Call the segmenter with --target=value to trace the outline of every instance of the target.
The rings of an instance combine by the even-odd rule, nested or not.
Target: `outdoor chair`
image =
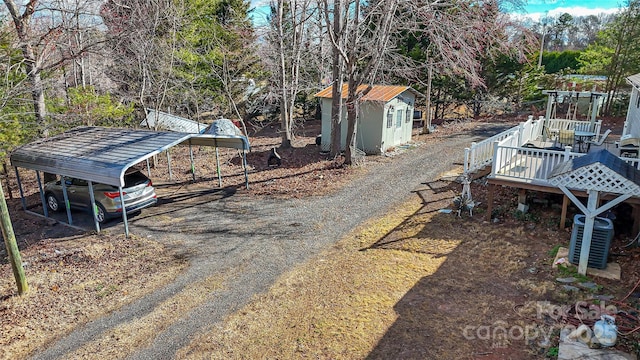
[[[611,129],[607,129],[603,135],[602,135],[598,141],[592,140],[588,140],[587,143],[587,151],[589,151],[592,144],[596,146],[601,146],[604,144],[605,144],[605,148],[607,148],[607,146],[605,142],[607,138],[612,131]]]
[[[562,128],[559,132],[558,141],[562,146],[570,146],[573,148],[575,140],[575,130],[562,130]]]
[[[544,126],[543,129],[544,140],[549,140],[553,141],[553,145],[552,146],[556,147],[557,138],[558,140],[557,133],[558,135],[557,131],[552,131],[548,126]]]

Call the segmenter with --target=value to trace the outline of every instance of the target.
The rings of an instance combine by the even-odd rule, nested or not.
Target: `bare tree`
[[[343,78],[348,83],[348,92],[346,99],[348,129],[345,153],[345,164],[352,164],[352,149],[360,100],[382,76],[384,72],[398,72],[407,76],[418,73],[432,65],[437,65],[440,72],[464,77],[473,86],[482,85],[481,68],[481,59],[499,51],[513,51],[513,42],[508,35],[507,28],[512,25],[500,12],[496,2],[476,2],[468,0],[422,0],[410,1],[390,0],[364,1],[360,0],[334,1],[332,11],[329,6],[329,0],[323,0],[325,18],[328,24],[329,32],[334,52],[344,64],[344,73],[336,70],[342,68],[334,62],[334,95],[332,108],[336,109],[342,98],[337,92],[337,85]],[[426,61],[416,61],[397,52],[397,45],[408,33],[425,44]]]
[[[314,79],[303,76],[304,68],[310,57],[310,47],[314,41],[310,36],[311,19],[318,14],[312,6],[311,0],[275,0],[271,2],[272,13],[270,30],[267,37],[274,50],[272,54],[272,71],[276,86],[274,87],[279,99],[282,139],[281,146],[286,148],[291,146],[296,108],[295,104],[298,96],[303,90],[309,87],[309,83],[313,83]]]
[[[239,108],[239,103],[245,103],[249,95],[247,91],[249,80],[245,76],[255,64],[257,60],[255,54],[249,51],[249,44],[244,44],[247,46],[233,49],[220,41],[214,41],[222,60],[210,63],[212,75],[219,81],[228,101],[230,109],[240,121],[244,134],[248,135],[244,118]]]
[[[97,48],[105,40],[101,37],[93,37],[80,41],[75,35],[94,29],[101,25],[98,20],[99,2],[94,0],[79,0],[74,2],[62,1],[46,1],[30,0],[24,5],[19,5],[13,0],[3,0],[13,21],[31,91],[35,119],[39,127],[40,135],[44,136],[48,135],[49,127],[45,102],[45,85],[43,79],[43,72],[57,70],[71,60],[80,59],[91,50]]]
[[[362,2],[357,0],[353,3],[347,2],[343,8],[336,12],[335,3],[333,15],[329,13],[327,1],[325,0],[325,17],[328,23],[333,22],[333,26],[329,32],[335,54],[343,61],[344,67],[338,65],[337,69],[345,69],[341,77],[334,68],[334,83],[332,105],[332,109],[338,108],[335,102],[340,102],[343,96],[336,94],[338,79],[345,78],[347,82],[346,108],[347,112],[347,128],[345,154],[345,164],[350,165],[352,161],[352,149],[354,145],[356,124],[359,109],[360,99],[368,93],[377,76],[385,55],[393,46],[390,42],[393,31],[393,27],[398,4],[398,0],[384,0],[369,4],[364,12]],[[337,155],[335,144],[331,143],[333,156]],[[332,127],[332,141],[341,136],[334,136]],[[340,25],[336,26],[339,20],[345,20]],[[361,87],[365,82],[367,86]],[[341,115],[341,111],[336,114]]]
[[[175,84],[173,74],[176,61],[176,52],[178,47],[177,32],[182,20],[182,10],[180,1],[162,0],[135,0],[124,2],[109,0],[103,5],[102,16],[108,28],[113,62],[109,71],[109,75],[119,86],[118,92],[124,101],[139,103],[143,109],[149,107],[159,110],[163,110],[170,90]]]

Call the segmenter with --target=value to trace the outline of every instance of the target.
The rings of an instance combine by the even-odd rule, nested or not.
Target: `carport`
[[[44,195],[40,172],[87,180],[96,230],[101,231],[96,217],[95,200],[93,196],[93,183],[100,183],[118,187],[120,194],[120,201],[124,205],[123,190],[125,170],[145,160],[150,174],[149,158],[178,145],[189,146],[192,175],[195,181],[194,160],[192,146],[203,146],[233,148],[242,151],[242,162],[244,171],[246,188],[248,188],[246,153],[250,147],[247,137],[234,135],[207,135],[171,132],[164,132],[133,129],[95,127],[79,127],[56,136],[38,140],[15,149],[10,156],[11,164],[15,170],[23,207],[25,211],[38,216],[42,215],[28,210],[18,168],[35,170],[43,209],[44,217],[49,217]],[[69,226],[73,225],[65,181],[61,181]],[[127,237],[129,232],[126,209],[123,205],[122,216]],[[221,187],[221,175],[219,169],[218,153],[216,150],[216,160],[219,184]],[[167,154],[169,173],[171,177],[171,164],[168,151]]]

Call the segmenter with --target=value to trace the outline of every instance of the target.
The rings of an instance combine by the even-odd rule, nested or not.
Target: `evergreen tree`
[[[637,40],[640,36],[640,0],[629,0],[627,5],[603,31],[599,33],[595,44],[589,46],[579,59],[582,66],[582,72],[588,74],[607,75],[607,80],[605,86],[605,91],[608,95],[603,111],[608,116],[611,112],[613,103],[625,78],[632,74],[640,72],[640,45]]]

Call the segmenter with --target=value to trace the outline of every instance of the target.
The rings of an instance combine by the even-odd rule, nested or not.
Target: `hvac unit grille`
[[[597,217],[596,216],[592,236],[590,250],[588,261],[588,267],[600,269],[606,268],[608,255],[611,242],[614,233],[613,224],[610,219]],[[570,244],[569,259],[571,263],[578,264],[580,259],[580,255],[585,222],[585,215],[575,215]]]

